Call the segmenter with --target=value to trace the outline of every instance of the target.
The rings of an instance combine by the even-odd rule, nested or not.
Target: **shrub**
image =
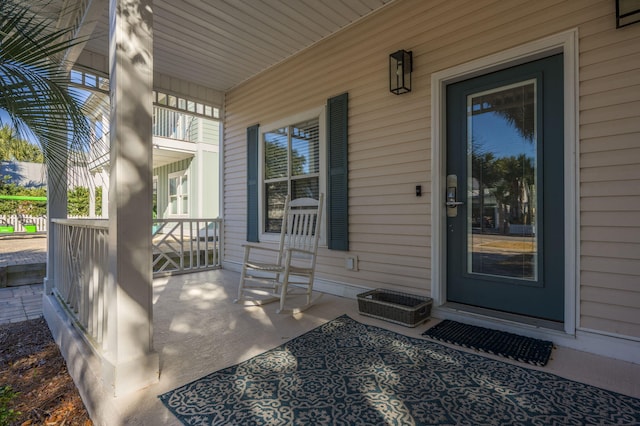
[[[12,421],[16,420],[21,413],[16,411],[8,407],[18,394],[9,386],[0,387],[0,426],[5,426],[9,425]]]

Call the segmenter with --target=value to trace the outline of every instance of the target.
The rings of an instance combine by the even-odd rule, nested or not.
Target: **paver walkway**
[[[46,263],[47,238],[45,234],[36,235],[4,236],[0,237],[0,267],[10,265],[40,263]]]
[[[13,323],[37,318],[42,316],[42,302],[43,284],[33,284],[14,287],[0,288],[0,324]],[[46,263],[46,256],[47,240],[46,235],[25,236],[0,236],[0,267],[12,265],[40,263]]]
[[[0,288],[0,324],[14,323],[37,318],[42,316],[42,302],[43,284],[26,285],[14,287]]]

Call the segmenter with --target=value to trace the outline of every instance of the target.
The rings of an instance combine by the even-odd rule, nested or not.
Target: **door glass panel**
[[[537,277],[539,251],[537,233],[537,177],[536,90],[536,80],[530,80],[515,84],[477,93],[467,96],[467,205],[472,207],[467,210],[468,248],[467,271],[472,274],[480,274],[535,281]]]

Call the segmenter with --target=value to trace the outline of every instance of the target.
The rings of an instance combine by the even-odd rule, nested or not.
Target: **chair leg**
[[[318,295],[314,300],[313,295],[313,274],[309,277],[309,281],[307,284],[307,290],[303,293],[291,293],[301,296],[306,296],[306,304],[292,309],[290,311],[294,314],[300,313],[312,306],[312,304],[319,300],[322,294]],[[280,306],[276,313],[283,313],[285,310],[285,304],[288,291],[289,279],[289,275],[288,271],[285,271],[283,281],[281,285],[280,300]]]
[[[244,295],[245,277],[246,273],[246,269],[244,266],[242,269],[238,290],[238,295],[237,299],[234,300],[234,303],[238,303],[238,302],[243,300]]]
[[[282,313],[284,310],[285,302],[288,290],[289,271],[290,270],[286,269],[284,274],[282,283],[280,285],[280,305],[278,311],[277,309],[277,313]]]
[[[312,300],[312,296],[314,277],[314,273],[312,272],[308,278],[309,280],[307,287],[307,305],[310,305]]]
[[[249,248],[245,246],[245,251],[241,275],[239,283],[238,292],[238,298],[234,300],[234,303],[238,303],[240,301],[244,300],[244,294],[247,264],[249,256]]]

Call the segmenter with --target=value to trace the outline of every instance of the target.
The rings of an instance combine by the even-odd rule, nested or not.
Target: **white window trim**
[[[189,175],[188,170],[184,170],[176,172],[170,173],[167,178],[167,217],[179,218],[182,217],[188,217],[190,213],[191,207],[191,200],[190,191],[191,179]],[[188,202],[187,207],[188,211],[184,214],[183,212],[176,214],[171,213],[171,203],[170,184],[170,180],[177,177],[179,178],[186,177],[187,179],[187,185],[186,194],[188,198]],[[182,206],[182,191],[178,196],[178,207]],[[181,188],[181,185],[178,185],[178,188]]]
[[[327,159],[326,128],[326,109],[323,105],[322,107],[299,113],[277,121],[260,126],[259,130],[258,149],[259,164],[258,168],[259,180],[258,202],[259,234],[259,238],[261,242],[279,242],[280,233],[266,233],[264,229],[264,201],[265,196],[264,191],[264,143],[263,134],[298,123],[317,118],[319,122],[319,148],[320,152],[319,171],[319,191],[326,194]],[[323,209],[323,218],[321,226],[321,234],[319,242],[319,246],[326,246],[326,213],[326,195]]]
[[[441,248],[432,251],[431,294],[436,309],[447,301],[446,288],[446,244],[446,237],[443,227],[446,222],[444,204],[445,199],[444,186],[446,167],[446,127],[445,123],[446,99],[446,86],[452,83],[547,56],[555,52],[564,54],[564,138],[565,142],[564,163],[565,210],[564,214],[565,226],[565,306],[564,332],[573,336],[579,328],[579,214],[579,194],[578,109],[578,29],[573,29],[444,70],[432,74],[431,89],[432,96],[431,139],[432,165],[432,226],[431,247]]]

